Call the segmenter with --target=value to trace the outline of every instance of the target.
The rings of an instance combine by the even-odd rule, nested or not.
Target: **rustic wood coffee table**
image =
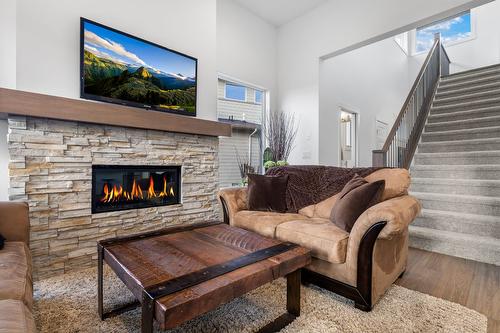
[[[300,269],[310,263],[310,251],[296,245],[267,238],[245,230],[220,223],[207,223],[202,225],[172,228],[132,236],[103,240],[98,243],[98,311],[102,320],[132,309],[140,305],[142,309],[142,332],[153,332],[153,320],[157,321],[161,329],[169,329],[177,326],[278,278],[287,276],[287,312],[261,329],[262,332],[278,331],[300,315]],[[105,261],[134,295],[137,301],[105,313],[103,309],[103,265]]]

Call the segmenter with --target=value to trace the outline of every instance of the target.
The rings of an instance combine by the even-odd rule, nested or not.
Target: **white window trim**
[[[469,10],[470,14],[471,28],[471,33],[469,37],[461,39],[448,44],[444,46],[447,48],[464,43],[468,42],[477,38],[477,17],[475,12],[472,8],[471,10]],[[417,56],[423,54],[428,54],[429,50],[424,51],[416,52],[416,38],[417,28],[410,31],[408,40],[410,44],[411,48],[410,48],[412,56]],[[442,21],[446,21],[447,19],[437,21],[428,25],[431,26]],[[454,17],[448,18],[450,19]]]
[[[410,44],[410,31],[403,33],[394,36],[393,40],[396,44],[401,50],[404,54],[408,56],[411,51]],[[397,40],[396,37],[397,37],[404,34],[406,34],[406,49],[403,48]]]
[[[242,80],[220,72],[218,72],[218,78],[221,80],[231,83],[248,87],[254,89],[263,91],[267,91],[268,90],[264,87],[257,85],[254,84],[247,81]]]
[[[246,103],[248,102],[247,97],[247,87],[239,84],[226,81],[224,83],[224,99],[232,101],[234,101],[242,103]],[[227,97],[227,86],[228,84],[234,86],[239,86],[243,87],[245,91],[244,96],[244,100]]]

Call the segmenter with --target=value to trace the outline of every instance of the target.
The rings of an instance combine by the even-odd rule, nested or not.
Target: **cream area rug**
[[[351,302],[331,292],[315,287],[302,287],[302,315],[282,331],[287,333],[298,332],[476,332],[487,332],[487,319],[484,315],[455,303],[450,302],[401,287],[393,285],[370,313],[355,309]],[[140,332],[140,310],[138,309],[104,321],[100,320],[97,314],[97,279],[96,269],[90,269],[43,280],[35,283],[35,318],[40,333],[71,332]],[[254,332],[284,312],[286,300],[286,283],[284,279],[280,279],[218,308],[169,332],[233,332],[237,333]],[[116,276],[109,270],[105,270],[105,309],[131,301],[132,295]]]

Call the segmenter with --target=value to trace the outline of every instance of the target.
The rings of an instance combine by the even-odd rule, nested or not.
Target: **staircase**
[[[500,266],[500,64],[442,77],[432,104],[411,168],[412,179],[411,194],[418,198],[423,206],[422,213],[410,227],[410,246],[427,250],[494,264]]]

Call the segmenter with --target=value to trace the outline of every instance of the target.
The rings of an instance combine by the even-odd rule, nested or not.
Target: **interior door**
[[[340,161],[341,167],[345,167],[350,168],[357,166],[357,124],[356,113],[345,111],[347,110],[342,110],[340,116]]]

